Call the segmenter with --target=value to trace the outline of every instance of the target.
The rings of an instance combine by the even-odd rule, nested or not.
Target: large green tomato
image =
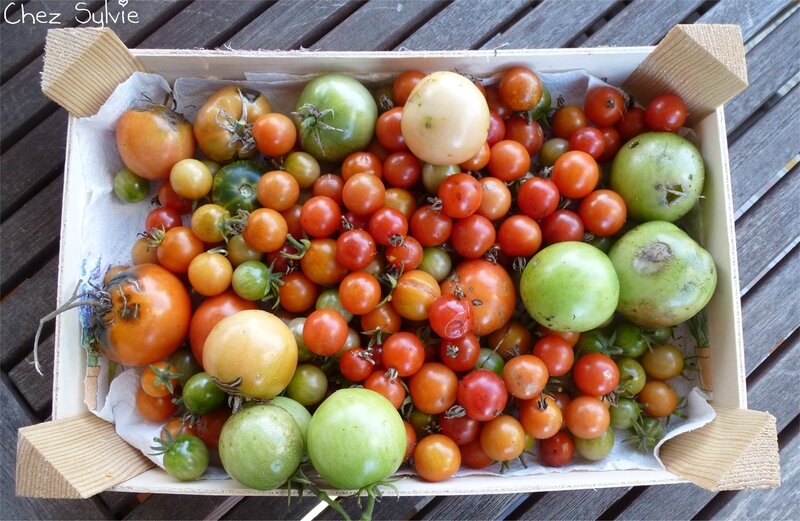
[[[521,277],[520,291],[523,302],[528,312],[536,321],[552,330],[580,332],[591,330],[605,323],[615,311],[619,294],[619,283],[613,266],[607,256],[597,248],[581,242],[560,242],[541,249],[528,263]]]
[[[675,225],[662,221],[652,221],[636,227],[621,237],[608,253],[620,280],[620,294],[618,310],[631,321],[643,327],[650,328],[673,326],[691,318],[707,304],[714,292],[717,280],[716,269],[711,255]]]
[[[261,206],[257,198],[256,186],[265,169],[253,161],[244,160],[231,163],[223,167],[214,175],[211,193],[212,202],[221,206],[233,216],[240,209],[251,211]]]
[[[303,435],[300,427],[291,414],[281,407],[267,404],[248,407],[241,410],[228,419],[222,429],[219,441],[219,453],[224,468],[232,477],[246,486],[259,490],[270,490],[281,486],[297,469],[302,459],[304,447]]]
[[[661,220],[673,222],[688,213],[696,203],[703,190],[705,169],[702,158],[696,147],[690,142],[677,134],[666,132],[651,132],[637,136],[629,141],[619,150],[613,162],[611,172],[611,188],[622,197],[626,205],[629,216],[637,221]]]
[[[336,391],[319,406],[312,417],[308,432],[308,452],[313,466],[326,481],[336,488],[357,490],[387,478],[397,471],[404,457],[406,449],[406,433],[402,418],[387,399],[375,392],[364,388],[349,388]]]
[[[345,75],[332,73],[319,76],[308,83],[304,88],[297,102],[295,111],[292,115],[298,130],[302,148],[320,161],[337,162],[353,152],[367,147],[373,138],[377,119],[377,106],[371,94],[363,85],[353,78]]]

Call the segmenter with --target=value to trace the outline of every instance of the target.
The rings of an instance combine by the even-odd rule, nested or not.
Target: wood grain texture
[[[646,0],[634,0],[580,45],[584,47],[604,47],[656,45],[673,26],[681,22],[701,5],[703,0],[687,0],[679,2],[653,2]]]
[[[372,0],[361,7],[309,48],[329,51],[342,50],[389,50],[399,43],[418,25],[427,20],[447,4],[441,0],[433,0],[426,2],[399,2],[395,0]],[[367,27],[380,27],[379,31],[366,30]]]
[[[800,142],[797,137],[800,133],[800,122],[795,116],[800,108],[800,87],[796,87],[786,95],[765,115],[729,146],[729,159],[732,170],[733,208],[737,217],[741,215],[756,203],[761,196],[781,179],[786,173],[786,166],[800,151]]]
[[[715,2],[710,9],[701,16],[695,23],[714,24],[737,24],[741,29],[745,43],[765,26],[771,20],[792,3],[788,0],[729,0]]]
[[[725,107],[726,124],[729,133],[738,128],[782,86],[800,71],[800,62],[795,54],[785,51],[787,45],[800,49],[800,10],[798,10],[747,53],[747,62],[749,83],[748,88],[733,98]]]
[[[738,264],[741,290],[744,295],[755,284],[791,249],[800,242],[800,214],[796,211],[800,195],[800,168],[785,176],[760,199],[758,204],[737,221],[736,227]]]
[[[543,0],[531,10],[528,14],[502,33],[492,38],[483,45],[483,49],[506,48],[557,48],[565,46],[599,19],[615,5],[614,0],[599,0],[588,2],[581,0]]]
[[[17,430],[37,421],[25,407],[21,405],[4,376],[0,380],[0,405],[2,412],[0,423],[3,441],[0,448],[0,463],[0,495],[2,502],[0,509],[2,519],[112,519],[112,515],[95,500],[46,500],[15,496],[16,481],[15,474]]]
[[[387,520],[405,520],[414,518],[418,512],[435,498],[431,496],[415,496],[397,497],[388,492],[375,505],[372,518],[374,521]],[[356,498],[340,498],[343,508],[352,519],[359,519],[365,503],[363,498],[360,507]],[[328,507],[315,517],[315,521],[341,521],[341,516],[332,509]]]
[[[50,411],[52,404],[54,357],[54,336],[50,336],[42,340],[38,351],[40,364],[43,374],[41,375],[35,370],[32,353],[10,370],[8,374],[11,381],[25,400],[30,408],[42,419],[50,415]]]
[[[290,504],[285,497],[261,497],[257,496],[245,498],[220,518],[230,520],[297,519],[301,519],[321,502],[311,494],[305,494],[303,498],[293,498]]]
[[[502,519],[529,495],[527,494],[499,494],[488,496],[473,495],[467,496],[445,496],[434,499],[423,510],[421,514],[424,519],[435,519],[439,520],[450,519]]]
[[[153,494],[127,514],[123,519],[130,520],[151,520],[155,519],[186,520],[201,519],[205,520],[218,519],[246,498],[240,497],[202,496],[186,496],[163,494]],[[270,518],[266,516],[261,519]]]
[[[500,2],[484,2],[472,0],[462,0],[451,3],[428,21],[400,44],[398,48],[413,50],[441,50],[472,49],[494,36],[512,19],[520,13],[531,9],[533,2],[529,0],[508,0]],[[453,27],[462,27],[469,25],[470,29],[453,31]]]
[[[224,47],[234,49],[246,49],[285,50],[311,46],[315,42],[356,10],[364,4],[360,1],[339,0],[320,2],[313,0],[281,0],[265,11],[227,41]]]
[[[564,491],[558,493],[538,494],[533,494],[509,517],[513,519],[558,520],[583,519],[597,519],[612,505],[630,489],[626,488],[613,488],[611,489]]]

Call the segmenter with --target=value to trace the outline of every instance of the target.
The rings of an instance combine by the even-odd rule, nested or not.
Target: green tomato
[[[326,481],[335,488],[357,490],[387,478],[396,472],[403,460],[406,449],[406,433],[403,421],[398,412],[387,399],[375,392],[364,388],[349,388],[336,391],[319,406],[312,417],[308,434],[308,452],[313,466]]]
[[[113,180],[113,190],[116,196],[122,201],[126,203],[135,203],[143,200],[149,195],[149,184],[148,180],[137,175],[127,168],[116,173]]]
[[[182,386],[194,375],[202,371],[202,368],[188,347],[180,347],[174,354],[169,357],[169,364],[175,368],[175,372],[179,374],[178,380]]]
[[[231,163],[223,167],[214,175],[211,193],[212,202],[221,206],[232,215],[236,215],[239,210],[251,211],[261,206],[257,198],[256,186],[261,176],[264,172],[264,168],[254,161],[243,160]]]
[[[343,306],[337,288],[332,288],[321,292],[317,299],[315,306],[315,309],[330,309],[336,311],[344,318],[345,322],[349,322],[353,319],[354,315]]]
[[[618,387],[620,388],[621,394],[627,397],[632,397],[638,394],[644,386],[647,380],[644,368],[639,362],[631,358],[622,357],[616,360],[616,364],[619,370],[620,378]]]
[[[418,269],[424,271],[433,277],[436,281],[440,283],[449,275],[452,270],[452,260],[449,254],[441,247],[425,247],[423,250],[423,259]]]
[[[614,314],[619,295],[619,283],[613,266],[606,255],[596,248],[581,242],[560,242],[542,249],[528,262],[523,272],[520,284],[521,298],[529,314],[539,323],[555,331],[583,332],[598,327],[607,321]]]
[[[558,158],[569,150],[569,141],[562,138],[551,138],[544,142],[539,152],[539,161],[542,166],[548,167],[553,166]]]
[[[204,415],[214,411],[225,403],[226,395],[214,382],[210,376],[203,371],[192,376],[183,387],[182,394],[183,403],[189,411],[198,415]]]
[[[621,147],[612,164],[611,179],[611,188],[621,196],[625,203],[629,217],[637,221],[648,221],[657,220],[673,222],[687,214],[694,207],[703,191],[705,171],[702,157],[696,147],[686,139],[674,133],[666,132],[650,132],[636,136]]]
[[[527,112],[526,117],[533,121],[539,120],[548,116],[551,108],[552,98],[549,89],[543,86],[542,89],[542,94],[538,103],[531,109]]]
[[[627,429],[632,427],[641,414],[641,409],[638,403],[632,398],[618,397],[615,404],[611,405],[609,410],[610,416],[610,424],[612,428]]]
[[[598,437],[590,439],[586,439],[575,436],[574,438],[575,450],[583,457],[592,461],[598,461],[604,458],[610,453],[613,448],[614,442],[614,430],[610,428]]]
[[[207,447],[201,439],[193,435],[187,434],[182,434],[176,437],[174,441],[164,453],[163,458],[164,467],[169,475],[183,481],[190,481],[195,480],[202,476],[209,464],[209,452]]]
[[[674,326],[691,318],[705,306],[713,295],[717,281],[717,272],[711,255],[675,225],[662,221],[652,221],[640,225],[623,235],[609,251],[609,257],[618,276],[620,288],[618,310],[630,321],[647,328]]]
[[[624,321],[618,324],[614,331],[615,345],[622,350],[621,355],[626,357],[637,358],[643,354],[647,349],[648,343],[644,336],[640,327],[630,322]]]
[[[297,317],[290,320],[287,324],[297,343],[298,351],[298,362],[307,362],[314,358],[314,354],[310,351],[309,351],[305,345],[303,338],[303,329],[306,321],[306,317]]]
[[[272,490],[282,485],[297,469],[303,456],[304,448],[303,434],[300,427],[291,414],[284,409],[274,405],[267,404],[253,406],[243,409],[229,418],[221,431],[219,442],[219,453],[223,466],[229,475],[244,485],[259,490]]]
[[[475,369],[484,369],[489,370],[495,373],[502,378],[505,362],[501,355],[489,348],[481,348],[480,350],[478,359],[475,365]]]
[[[456,164],[437,165],[429,163],[424,163],[422,169],[421,175],[423,184],[426,190],[433,195],[437,194],[441,182],[446,178],[461,172],[460,166]]]
[[[602,329],[593,329],[582,333],[581,333],[575,346],[576,354],[578,357],[588,353],[595,352],[606,354],[613,354],[609,350],[613,347],[608,337]]]
[[[259,300],[263,298],[267,292],[269,275],[269,268],[263,263],[259,261],[245,261],[235,268],[232,277],[232,287],[235,293],[242,298],[253,301]]]
[[[363,85],[353,78],[345,75],[332,73],[319,76],[308,83],[304,88],[297,102],[293,116],[302,148],[320,161],[335,162],[340,161],[353,152],[367,147],[374,136],[378,110],[372,95]]]
[[[286,395],[290,398],[306,406],[314,405],[320,402],[325,396],[328,386],[327,378],[325,374],[318,366],[310,364],[299,364],[286,389]]]
[[[307,437],[308,429],[312,415],[305,406],[290,398],[283,396],[276,396],[270,400],[270,404],[281,408],[290,413],[299,426],[303,436],[304,444]]]

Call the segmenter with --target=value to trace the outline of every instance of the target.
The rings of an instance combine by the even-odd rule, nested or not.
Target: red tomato
[[[549,377],[547,368],[543,361],[537,356],[525,354],[513,357],[506,362],[503,368],[503,380],[509,393],[516,398],[527,400],[534,398],[543,391]]]
[[[609,86],[602,86],[590,90],[587,94],[585,99],[584,110],[586,115],[591,122],[598,126],[609,126],[614,124],[622,118],[626,111],[626,107],[624,98],[621,92],[616,88]]]
[[[592,396],[579,396],[572,400],[563,411],[565,424],[568,430],[575,436],[586,439],[590,439],[598,437],[605,433],[610,424],[610,415],[607,407],[599,399]]]
[[[647,124],[645,120],[645,110],[638,107],[634,107],[625,114],[615,125],[616,130],[618,131],[623,141],[627,141],[638,135],[647,131]]]
[[[497,233],[497,240],[502,252],[510,256],[517,256],[530,257],[538,251],[541,245],[542,239],[541,229],[535,220],[525,215],[515,215],[506,219],[500,226]]]
[[[581,202],[578,213],[586,229],[598,236],[605,237],[612,236],[621,230],[625,223],[627,214],[624,200],[614,191],[602,189],[593,192],[586,196]]]
[[[595,159],[601,158],[605,151],[605,139],[603,134],[599,129],[592,127],[587,127],[579,129],[573,133],[569,140],[569,149],[585,152]]]
[[[440,429],[440,433],[452,439],[457,445],[462,446],[479,439],[482,423],[464,416],[449,416],[445,413],[438,416],[438,422]]]
[[[512,316],[516,303],[516,291],[511,277],[504,268],[483,259],[475,259],[461,262],[454,270],[454,276],[446,278],[441,284],[441,294],[455,294],[459,291],[463,292],[467,300],[472,304],[475,321],[473,333],[479,336],[486,335],[502,327]]]
[[[679,96],[672,94],[663,94],[652,99],[645,110],[645,120],[649,128],[655,131],[674,132],[681,128],[685,122],[687,117],[687,108],[683,101]]]
[[[460,338],[453,340],[444,340],[440,343],[439,358],[445,365],[454,371],[458,372],[467,371],[475,367],[480,355],[480,345],[478,337],[472,334],[466,334]]]
[[[541,229],[543,240],[546,244],[552,244],[557,242],[574,241],[582,241],[584,236],[584,226],[582,221],[578,214],[569,210],[557,210],[551,214],[541,222]]]
[[[507,404],[508,394],[506,387],[502,379],[494,372],[484,369],[479,369],[469,373],[459,382],[457,393],[458,402],[466,411],[467,417],[479,421],[487,421],[501,414]]]
[[[519,413],[520,421],[526,432],[534,438],[539,439],[546,439],[551,437],[560,431],[563,422],[563,418],[561,409],[553,398],[547,395],[538,395],[532,399],[524,401],[520,406]]]
[[[574,362],[574,352],[571,344],[562,337],[554,335],[548,335],[539,339],[534,346],[533,350],[533,354],[539,357],[545,364],[548,370],[550,376],[558,377],[567,374],[571,369]]]
[[[556,160],[551,177],[563,196],[576,199],[584,197],[594,190],[599,180],[599,168],[594,158],[587,153],[575,150],[571,150],[563,154]]]
[[[473,328],[474,318],[472,305],[466,300],[453,295],[442,295],[433,301],[430,309],[428,318],[431,328],[437,335],[446,340],[454,340],[462,337],[469,333]]]
[[[327,309],[319,309],[312,312],[307,318],[303,330],[303,340],[307,349],[313,353],[322,356],[329,356],[334,354],[340,350],[344,345],[348,334],[348,328],[347,323],[338,311]]]
[[[425,348],[423,342],[414,334],[406,332],[400,332],[391,335],[383,342],[381,358],[382,365],[388,369],[394,369],[399,377],[405,377],[413,375],[421,368],[424,362],[425,354]]]
[[[547,466],[556,467],[564,466],[572,461],[574,450],[574,442],[572,436],[567,432],[562,431],[549,438],[542,440],[539,445],[539,452],[542,463]]]
[[[456,374],[443,364],[436,362],[429,362],[422,365],[419,369],[408,381],[409,391],[416,408],[426,414],[439,414],[448,410],[456,401],[459,386]]]
[[[477,179],[467,174],[460,173],[445,178],[441,183],[438,190],[438,196],[442,203],[442,211],[451,218],[458,219],[470,216],[477,211],[480,206],[482,199],[482,189]]]
[[[620,377],[619,370],[616,363],[608,356],[601,353],[591,352],[582,356],[576,360],[572,368],[574,381],[579,390],[587,395],[599,397],[610,393],[618,386]]]
[[[559,190],[555,183],[551,180],[538,177],[533,177],[524,181],[520,186],[517,195],[517,203],[522,213],[534,219],[539,220],[548,216],[557,210],[560,199],[560,195]]]

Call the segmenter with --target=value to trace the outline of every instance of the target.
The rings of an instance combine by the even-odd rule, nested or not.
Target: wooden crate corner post
[[[688,114],[687,125],[691,126],[710,114],[718,107],[746,88],[748,83],[744,46],[740,27],[736,25],[698,25],[678,25],[671,30],[623,84],[623,88],[634,96],[635,100],[645,105],[658,93],[674,93],[681,97],[687,105]]]
[[[117,86],[137,71],[144,71],[143,67],[113,31],[107,28],[63,28],[49,30],[47,34],[41,84],[43,94],[77,117],[87,117],[95,114],[105,102]]]

